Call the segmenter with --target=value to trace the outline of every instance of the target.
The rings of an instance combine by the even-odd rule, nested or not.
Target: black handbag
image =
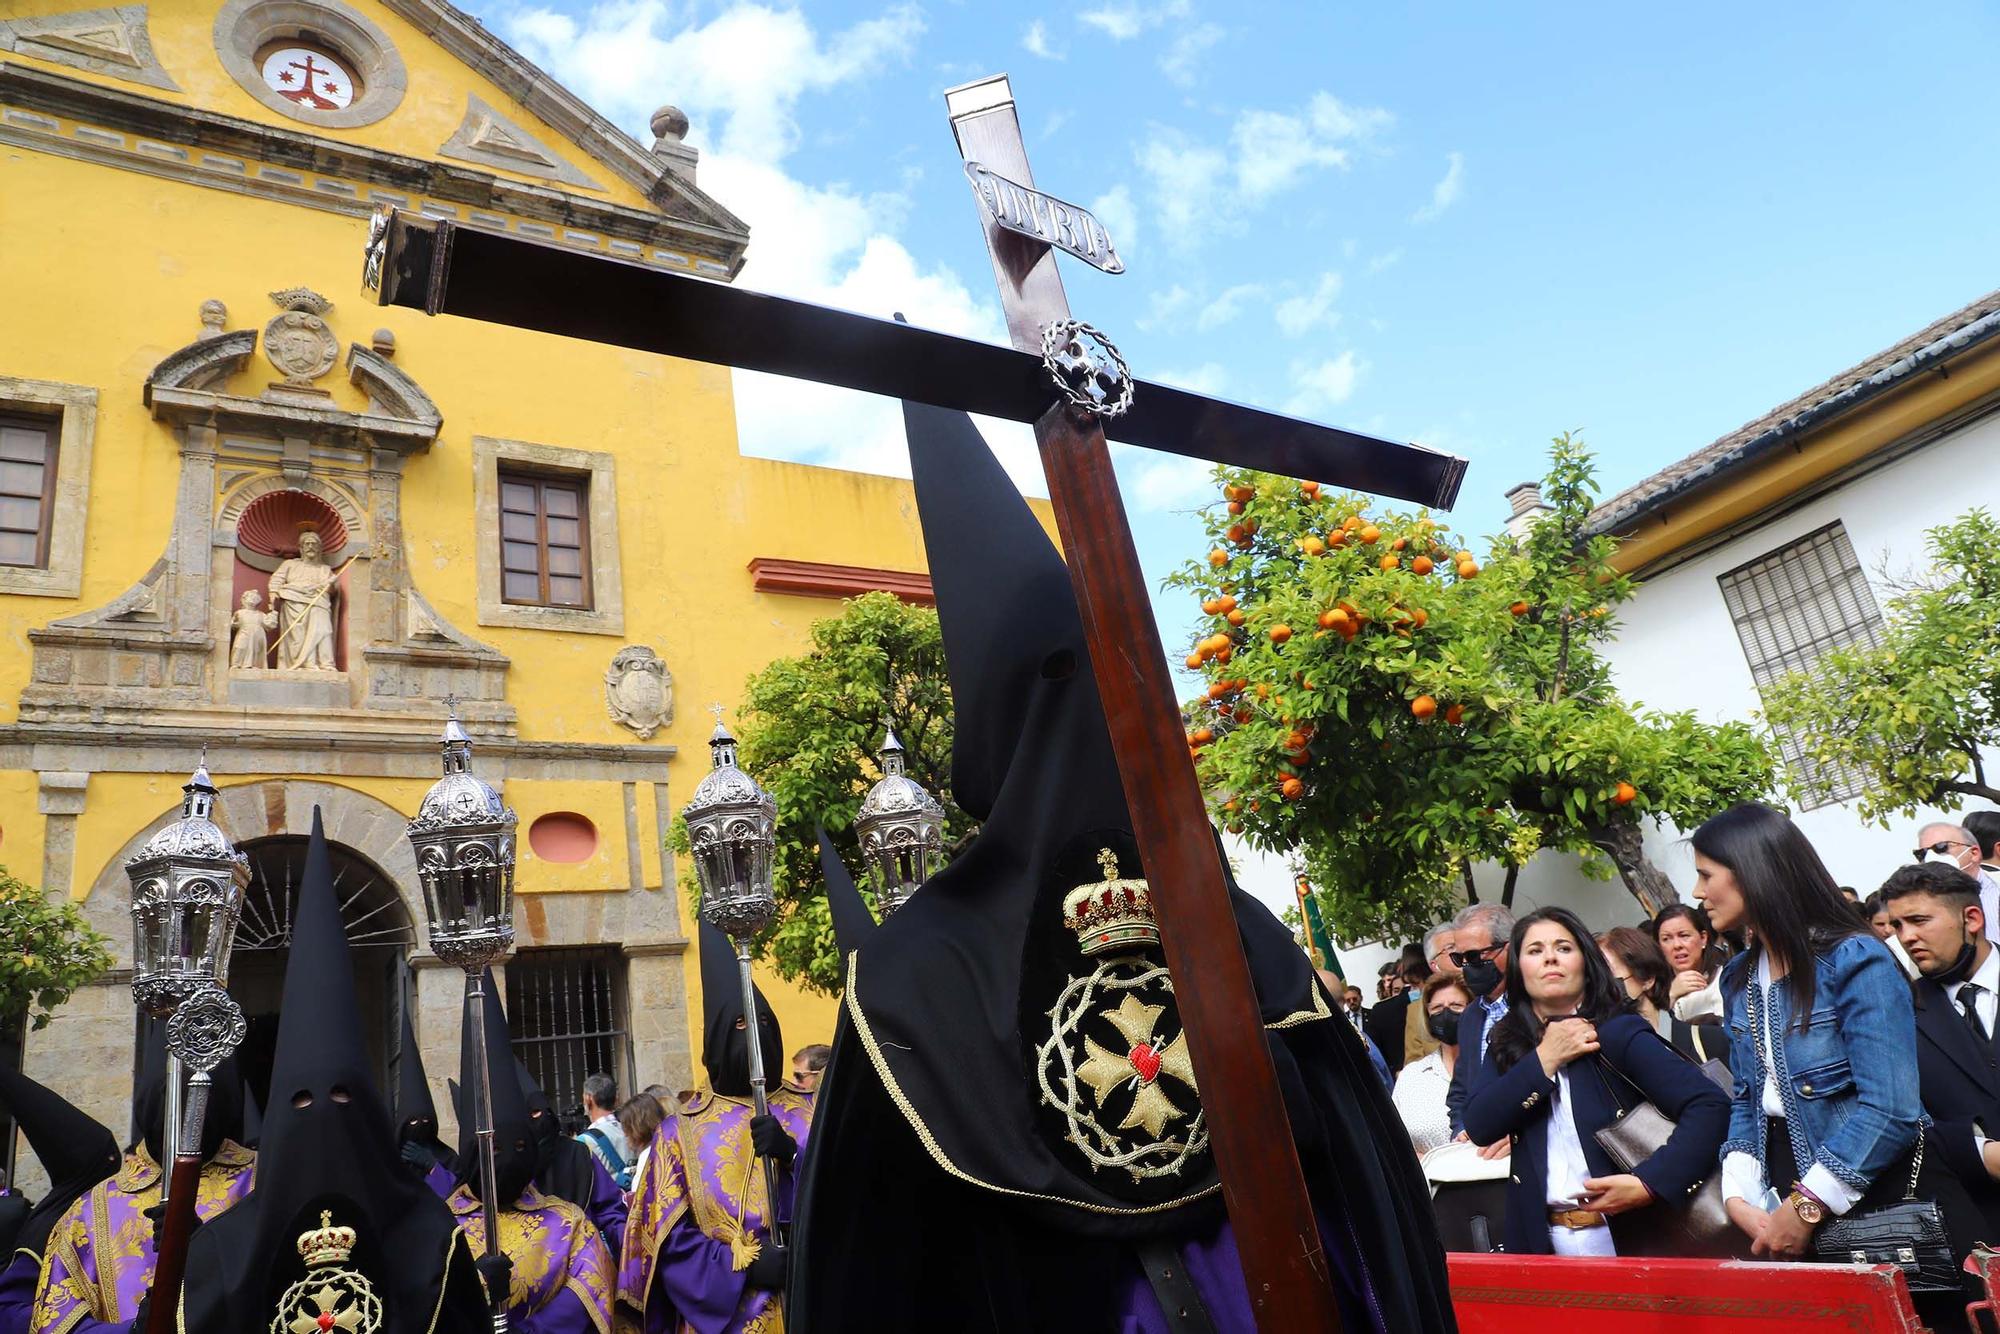
[[[1625,1216],[1624,1231],[1641,1233],[1635,1250],[1654,1255],[1726,1255],[1735,1229],[1726,1209],[1719,1167],[1711,1171],[1683,1201],[1661,1200]],[[1625,1075],[1600,1056],[1593,1061],[1601,1081],[1608,1066],[1640,1099],[1628,1110],[1605,1081],[1606,1094],[1620,1110],[1614,1122],[1594,1132],[1593,1138],[1623,1173],[1628,1173],[1662,1148],[1678,1127]],[[1696,1066],[1713,1080],[1714,1074],[1701,1066]],[[1686,1054],[1664,1043],[1684,1059]]]
[[[1961,1291],[1960,1273],[1939,1203],[1916,1197],[1923,1157],[1923,1138],[1920,1134],[1913,1156],[1907,1191],[1901,1200],[1880,1208],[1829,1219],[1816,1230],[1812,1245],[1814,1259],[1822,1263],[1887,1264],[1900,1268],[1912,1294],[1955,1292]]]

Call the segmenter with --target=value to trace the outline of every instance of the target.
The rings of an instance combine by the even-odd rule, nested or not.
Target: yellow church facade
[[[202,753],[222,790],[217,818],[254,867],[231,987],[253,1018],[247,1065],[272,1027],[296,878],[314,807],[324,814],[385,1079],[400,1059],[400,1020],[408,1012],[434,1085],[456,1070],[460,975],[429,957],[405,823],[438,771],[437,738],[450,696],[476,744],[475,764],[519,815],[518,945],[504,982],[517,1046],[561,1101],[598,1067],[633,1086],[692,1087],[699,1075],[698,975],[665,831],[708,766],[709,702],[735,702],[748,673],[803,644],[808,625],[867,587],[928,594],[908,483],[739,456],[730,373],[712,367],[369,304],[359,282],[370,213],[387,205],[728,281],[742,266],[749,228],[698,187],[684,117],[663,107],[651,146],[627,137],[443,0],[171,0],[99,9],[68,0],[11,0],[0,18],[0,607],[0,861],[21,879],[76,900],[113,943],[118,967],[25,1041],[24,1065],[123,1133],[134,1051],[126,858],[179,809],[180,787]],[[833,1004],[764,979],[792,1045],[831,1039]]]

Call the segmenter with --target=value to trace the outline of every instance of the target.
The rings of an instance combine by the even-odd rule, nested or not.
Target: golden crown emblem
[[[359,1239],[354,1228],[333,1225],[330,1211],[322,1210],[320,1228],[301,1233],[297,1241],[297,1250],[309,1268],[346,1263]]]
[[[1102,881],[1073,888],[1063,899],[1064,925],[1076,932],[1083,952],[1090,956],[1130,952],[1158,945],[1160,938],[1146,880],[1119,878],[1117,856],[1110,848],[1102,848],[1097,859],[1105,875]]]

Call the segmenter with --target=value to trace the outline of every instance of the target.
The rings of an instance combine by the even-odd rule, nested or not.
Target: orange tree
[[[52,897],[17,879],[0,866],[0,991],[0,1037],[11,1037],[26,1029],[40,1030],[49,1022],[53,1012],[78,989],[113,966],[108,940],[89,925],[80,905],[60,895]]]
[[[1207,685],[1185,708],[1191,753],[1218,819],[1259,846],[1300,853],[1337,933],[1352,940],[1413,931],[1445,914],[1461,890],[1477,895],[1470,866],[1493,861],[1503,868],[1502,900],[1510,903],[1520,867],[1544,848],[1579,854],[1587,874],[1620,877],[1649,914],[1676,896],[1641,850],[1641,820],[1666,818],[1681,827],[1770,790],[1773,771],[1761,737],[1747,726],[1645,711],[1619,698],[1600,650],[1634,585],[1611,565],[1612,540],[1584,533],[1595,487],[1590,458],[1575,438],[1556,438],[1542,495],[1550,507],[1524,540],[1493,538],[1480,556],[1427,512],[1373,509],[1366,498],[1266,474],[1218,469],[1222,497],[1204,512],[1213,549],[1168,578],[1198,598],[1204,617],[1186,661]]]

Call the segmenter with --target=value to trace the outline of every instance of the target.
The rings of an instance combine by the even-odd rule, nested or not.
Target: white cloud
[[[1120,183],[1090,202],[1089,207],[1109,232],[1115,252],[1129,263],[1136,246],[1139,231],[1138,210],[1130,189],[1126,184]]]
[[[1139,466],[1126,492],[1138,509],[1162,511],[1194,508],[1210,498],[1213,488],[1212,465],[1206,461],[1175,456],[1152,456]]]
[[[1176,283],[1167,288],[1152,292],[1147,313],[1137,320],[1138,327],[1146,332],[1175,328],[1183,315],[1192,308],[1197,299],[1196,294],[1181,284]]]
[[[1123,0],[1079,13],[1078,20],[1085,25],[1096,28],[1118,42],[1128,41],[1172,19],[1185,17],[1189,11],[1189,0],[1170,0],[1166,3],[1148,3],[1144,0]]]
[[[1416,210],[1411,219],[1415,223],[1427,223],[1439,217],[1459,200],[1463,191],[1463,154],[1453,150],[1447,154],[1447,169],[1445,175],[1434,185],[1429,203]]]
[[[1345,402],[1351,397],[1365,366],[1351,349],[1336,357],[1313,363],[1294,364],[1292,376],[1295,392],[1286,404],[1286,411],[1296,415],[1306,415],[1322,411]]]
[[[1274,311],[1275,321],[1282,332],[1291,337],[1299,337],[1317,328],[1331,327],[1339,320],[1334,305],[1342,287],[1342,276],[1337,272],[1330,271],[1323,274],[1310,291],[1298,294],[1279,302]]]
[[[1022,38],[1022,47],[1031,54],[1043,59],[1060,60],[1065,59],[1066,53],[1053,48],[1050,44],[1048,29],[1045,21],[1038,18],[1031,22]]]
[[[1210,361],[1191,368],[1175,370],[1164,370],[1150,378],[1160,383],[1184,389],[1201,395],[1213,397],[1221,395],[1229,381],[1228,372],[1219,362]]]
[[[1194,143],[1178,131],[1154,127],[1152,135],[1137,151],[1137,164],[1151,185],[1155,215],[1172,244],[1185,245],[1210,228],[1218,211],[1226,206],[1222,189],[1229,166],[1228,155],[1219,147]]]
[[[1378,274],[1388,269],[1400,261],[1404,253],[1402,248],[1398,247],[1384,253],[1371,257],[1367,265],[1367,270],[1370,275]]]
[[[1176,35],[1166,52],[1161,55],[1157,65],[1163,75],[1178,86],[1189,87],[1196,82],[1198,62],[1203,54],[1218,43],[1225,35],[1225,30],[1217,24],[1203,23],[1184,30]]]
[[[1263,284],[1248,283],[1231,286],[1205,304],[1196,318],[1195,327],[1198,332],[1207,332],[1231,322],[1239,316],[1246,304],[1262,297],[1265,291]]]
[[[702,145],[699,184],[752,226],[752,240],[739,284],[878,316],[902,310],[916,324],[991,341],[1006,342],[996,302],[982,287],[978,296],[948,265],[924,266],[899,237],[910,203],[901,192],[861,193],[843,185],[812,185],[789,173],[784,162],[800,141],[796,110],[804,97],[833,91],[910,55],[924,26],[920,10],[903,4],[829,35],[818,32],[801,11],[741,2],[692,25],[663,0],[598,0],[577,19],[544,9],[521,10],[500,20],[501,33],[609,117],[639,133],[658,104],[671,99],[691,116],[691,139]],[[899,406],[891,400],[756,373],[734,372],[739,441],[744,453],[896,475],[908,473]],[[982,427],[1015,482],[1028,492],[1047,494],[1031,434],[1022,424],[982,421]]]
[[[1394,121],[1390,113],[1379,108],[1352,108],[1328,92],[1317,93],[1303,113],[1291,114],[1251,109],[1240,114],[1232,131],[1239,188],[1254,198],[1268,197],[1294,185],[1308,170],[1321,167],[1344,168],[1350,164],[1352,146],[1368,144]]]

